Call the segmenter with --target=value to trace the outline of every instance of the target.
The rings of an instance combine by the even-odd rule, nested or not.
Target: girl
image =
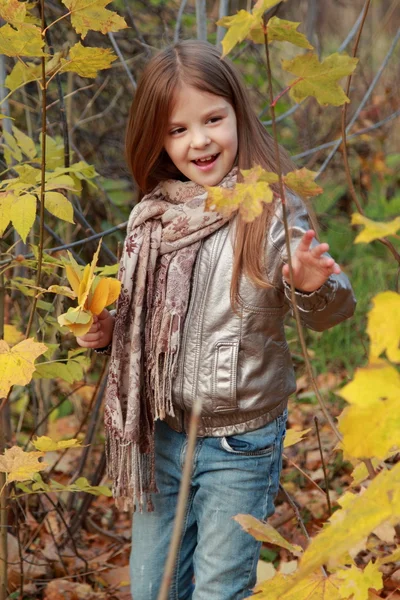
[[[142,76],[131,109],[126,138],[127,158],[142,199],[131,212],[119,275],[123,285],[115,316],[104,309],[88,334],[78,339],[78,344],[111,353],[105,413],[109,470],[118,506],[136,505],[139,509],[134,515],[131,560],[131,585],[134,600],[156,600],[169,545],[186,448],[190,412],[195,398],[202,397],[202,410],[183,534],[170,592],[170,600],[238,600],[249,596],[256,580],[256,567],[261,544],[242,530],[232,516],[247,512],[262,520],[272,515],[279,482],[289,396],[296,388],[289,350],[284,335],[283,315],[292,308],[280,198],[265,207],[262,215],[250,225],[236,217],[228,220],[215,212],[204,212],[205,185],[233,188],[239,171],[258,164],[270,171],[276,171],[272,140],[256,116],[238,75],[229,60],[220,60],[217,50],[206,42],[184,41],[162,51],[149,62]],[[351,316],[356,303],[349,283],[336,261],[327,254],[328,245],[316,241],[302,200],[287,191],[296,300],[305,325],[320,332]],[[286,172],[293,169],[283,150],[282,163]]]

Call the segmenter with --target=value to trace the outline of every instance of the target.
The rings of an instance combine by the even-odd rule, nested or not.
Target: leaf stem
[[[314,416],[314,419],[316,430],[318,442],[320,453],[324,476],[325,486],[325,494],[327,499],[329,515],[332,516],[332,508],[330,498],[328,481],[326,468],[324,458],[319,431],[318,418],[317,416]]]
[[[300,77],[295,80],[283,90],[279,93],[279,94],[273,101],[270,105],[270,107],[275,107],[277,103],[283,96],[285,94],[293,87],[298,83],[304,79],[301,77]]]
[[[329,413],[324,401],[320,393],[314,377],[310,361],[308,355],[298,308],[293,281],[293,272],[290,243],[290,236],[287,215],[286,199],[284,185],[277,134],[277,130],[275,112],[272,83],[272,73],[268,43],[268,39],[266,19],[264,14],[264,38],[267,66],[268,85],[270,97],[270,107],[272,122],[275,156],[277,167],[277,172],[279,179],[279,186],[282,205],[282,212],[285,234],[286,247],[287,251],[290,281],[291,297],[292,305],[302,350],[307,372],[321,407],[322,412],[329,423],[337,438],[341,441],[342,437]]]

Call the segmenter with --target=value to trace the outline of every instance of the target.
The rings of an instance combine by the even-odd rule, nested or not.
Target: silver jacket
[[[198,436],[223,436],[241,433],[261,427],[281,414],[287,406],[288,396],[296,390],[294,371],[290,353],[284,332],[284,316],[291,309],[290,288],[282,281],[282,267],[286,260],[286,248],[280,203],[271,221],[265,244],[265,261],[268,280],[274,285],[266,289],[259,289],[243,276],[239,288],[239,309],[235,315],[230,302],[230,286],[232,277],[234,220],[203,240],[195,262],[189,307],[185,321],[179,357],[178,372],[173,384],[173,400],[175,415],[165,418],[169,425],[178,431],[186,431],[193,402],[200,394],[202,401],[202,412],[198,432]],[[307,294],[296,292],[296,297],[303,325],[317,331],[325,330],[352,316],[356,303],[348,278],[342,273],[330,277],[317,291]],[[311,229],[303,201],[291,194],[287,200],[292,253],[306,230]]]

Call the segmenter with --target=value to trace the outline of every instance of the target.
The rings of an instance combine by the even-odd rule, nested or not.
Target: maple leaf
[[[112,62],[117,58],[110,49],[89,47],[85,47],[79,42],[70,49],[69,58],[67,59],[61,59],[62,66],[59,72],[74,72],[82,77],[95,78],[100,70],[109,68]]]
[[[24,21],[26,13],[26,4],[17,0],[0,0],[0,16],[6,21],[15,27],[20,26]]]
[[[32,478],[33,474],[46,468],[48,464],[43,462],[39,462],[38,459],[43,456],[43,452],[24,452],[19,446],[15,446],[5,450],[3,455],[0,456],[0,472],[6,473],[6,479],[7,483],[14,481],[24,481]]]
[[[341,569],[335,573],[335,579],[339,581],[339,591],[341,595],[340,598],[352,598],[352,600],[368,600],[368,591],[370,587],[378,591],[383,587],[382,573],[379,570],[379,565],[375,564],[370,561],[364,569],[362,570],[353,565],[348,569]]]
[[[44,40],[42,37],[40,28],[33,25],[24,24],[24,26],[14,30],[9,24],[7,24],[0,28],[0,52],[10,57],[24,56],[37,57],[45,56],[42,50],[44,44]]]
[[[310,428],[302,431],[296,431],[293,429],[288,429],[286,433],[284,444],[284,448],[290,447],[291,446],[299,442],[304,440],[304,436],[311,430]]]
[[[15,65],[10,74],[6,77],[5,86],[11,90],[9,91],[14,91],[26,83],[37,80],[40,86],[42,86],[41,79],[42,75],[41,66],[31,62],[26,62],[19,61]],[[46,58],[45,67],[45,73],[49,76],[53,74],[58,67],[60,63],[61,52],[56,52],[52,57]]]
[[[338,83],[339,80],[353,72],[357,65],[358,59],[336,53],[329,56],[320,63],[317,56],[311,52],[307,54],[295,57],[293,60],[282,60],[282,67],[287,71],[297,76],[299,78],[292,82],[290,92],[291,96],[295,102],[299,103],[309,96],[314,96],[317,100],[319,104],[324,105],[330,104],[336,106],[349,102],[348,98]]]
[[[47,436],[40,436],[33,440],[32,439],[32,443],[36,449],[42,452],[61,450],[67,448],[82,448],[81,441],[75,438],[67,440],[61,440],[57,442],[51,438]]]
[[[364,225],[365,228],[361,231],[355,239],[353,243],[367,243],[379,238],[382,238],[391,235],[395,235],[400,228],[400,217],[397,217],[391,221],[387,222],[382,222],[374,221],[358,213],[353,213],[351,223],[359,225]]]
[[[263,203],[270,203],[274,196],[269,184],[274,183],[278,180],[278,176],[274,173],[270,173],[263,170],[261,166],[257,166],[248,170],[240,170],[243,177],[243,182],[237,183],[233,189],[205,186],[208,193],[205,210],[215,210],[224,216],[228,217],[237,210],[245,222],[251,222],[261,214],[263,209]]]
[[[394,362],[400,362],[400,294],[390,291],[386,291],[377,295],[372,299],[373,307],[368,314],[368,319],[367,332],[370,338],[370,357],[371,361],[378,357],[385,349],[388,359]]]
[[[71,23],[77,33],[81,34],[83,40],[89,30],[98,31],[104,34],[111,32],[116,32],[127,27],[125,20],[115,12],[103,8],[110,3],[110,0],[62,0],[64,5],[70,10],[71,16]]]
[[[323,189],[314,182],[317,173],[304,168],[296,170],[287,173],[284,177],[284,181],[286,185],[296,193],[303,197],[312,197],[318,195],[323,192]]]
[[[4,340],[11,346],[12,346],[20,342],[24,339],[24,335],[19,331],[17,329],[14,325],[5,324],[4,327]]]
[[[10,348],[6,341],[0,339],[0,397],[5,397],[8,393],[9,389],[14,385],[26,385],[31,379],[35,369],[34,362],[38,356],[45,353],[48,347],[44,344],[36,342],[32,338],[28,338]]]
[[[313,49],[313,46],[310,44],[305,35],[296,30],[301,23],[284,20],[274,16],[267,23],[267,29],[268,43],[272,43],[274,41],[285,41],[302,48]],[[263,44],[265,43],[264,32],[262,26],[251,29],[248,35],[249,38],[256,43]]]
[[[294,555],[298,556],[302,553],[302,549],[300,546],[291,544],[281,536],[277,530],[272,526],[257,519],[251,515],[241,514],[237,514],[234,518],[242,527],[246,532],[253,536],[256,540],[270,543],[287,549]]]
[[[338,394],[351,404],[363,407],[380,399],[395,399],[399,397],[400,381],[400,375],[394,367],[382,360],[377,360],[367,366],[356,370],[353,380],[338,391]]]

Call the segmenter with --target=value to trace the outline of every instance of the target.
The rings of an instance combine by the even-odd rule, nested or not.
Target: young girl
[[[238,600],[251,595],[261,545],[231,518],[242,512],[264,520],[272,514],[279,483],[289,395],[296,389],[289,349],[284,334],[284,315],[292,308],[281,205],[278,196],[251,225],[235,216],[229,220],[216,213],[203,210],[207,194],[203,185],[233,188],[239,171],[257,165],[276,172],[272,140],[253,111],[245,89],[234,67],[207,42],[187,41],[165,49],[150,61],[139,83],[131,111],[126,138],[127,158],[142,198],[130,215],[119,275],[123,285],[115,316],[104,309],[87,335],[77,339],[79,345],[111,353],[105,412],[109,471],[119,506],[135,505],[130,566],[133,600],[156,600],[168,550],[187,445],[188,424],[194,400],[200,397],[202,408],[184,529],[169,597],[175,600]],[[294,281],[297,302],[304,325],[320,332],[351,316],[356,303],[347,278],[327,252],[329,245],[316,242],[303,201],[287,190]],[[291,163],[282,150],[284,171],[292,170]]]

